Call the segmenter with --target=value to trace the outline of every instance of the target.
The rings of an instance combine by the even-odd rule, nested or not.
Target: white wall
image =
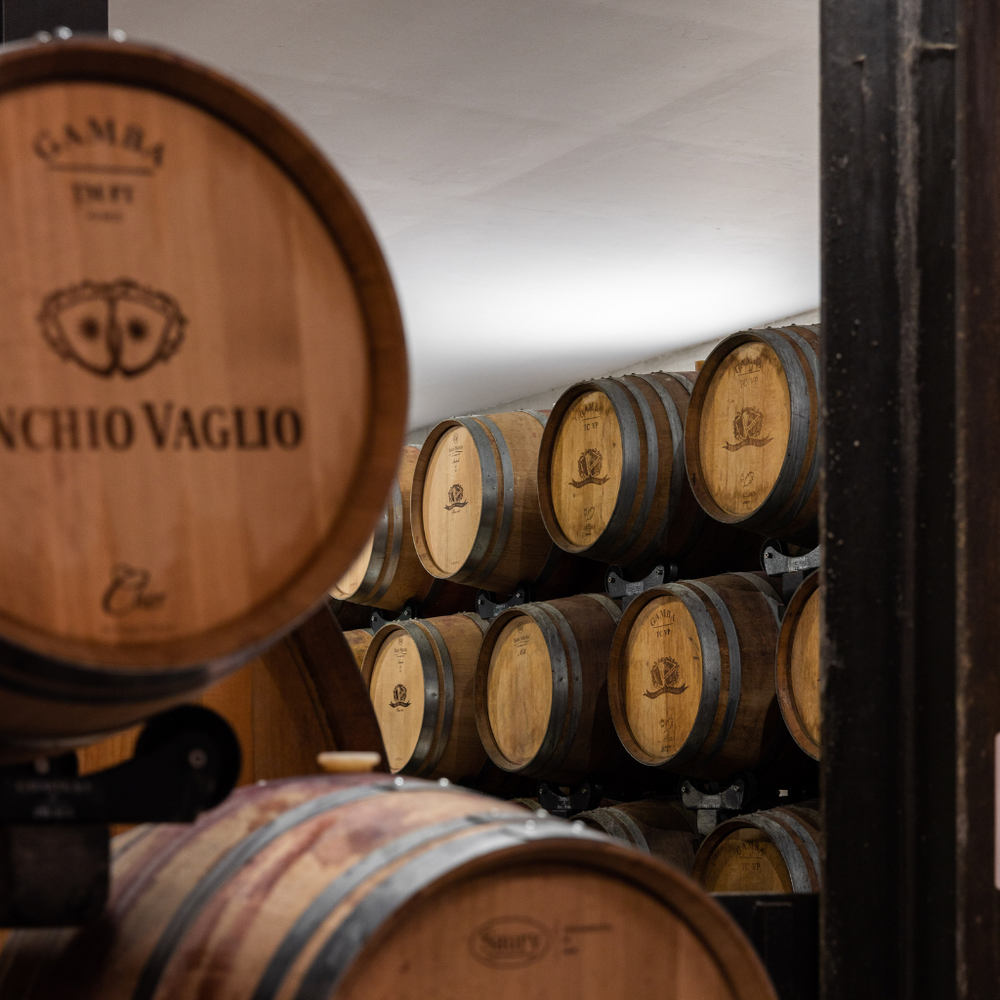
[[[655,357],[635,362],[623,368],[610,371],[595,372],[582,378],[594,378],[660,371],[694,371],[696,361],[702,361],[723,338],[719,337],[678,348]],[[551,408],[561,395],[574,382],[568,382],[558,387],[493,406],[475,410],[474,412],[486,414],[526,409],[542,410]],[[819,308],[759,325],[763,327],[777,327],[795,324],[802,325],[811,325],[819,322]],[[433,423],[410,429],[405,442],[411,445],[421,445],[434,425]]]
[[[380,238],[398,287],[411,348],[411,425],[511,400],[812,307],[819,299],[818,0],[110,0],[111,26],[221,67],[267,97],[311,134],[356,191]]]

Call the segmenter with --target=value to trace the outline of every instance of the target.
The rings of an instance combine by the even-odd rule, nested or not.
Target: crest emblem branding
[[[407,696],[407,691],[405,685],[397,684],[393,690],[393,699],[390,703],[390,708],[404,708],[409,707],[411,703],[406,700]]]
[[[469,939],[469,950],[473,958],[483,964],[493,968],[506,969],[523,968],[543,959],[549,951],[551,944],[551,934],[548,928],[536,920],[527,917],[510,916],[491,919],[475,929]]]
[[[602,485],[607,482],[610,477],[599,478],[603,465],[603,457],[599,450],[588,448],[580,456],[578,460],[578,473],[580,477],[579,481],[570,481],[570,485],[577,489],[589,484]]]
[[[186,320],[176,302],[165,293],[145,288],[127,278],[108,283],[85,282],[50,294],[44,300],[38,317],[44,339],[61,358],[73,361],[90,373],[111,378],[116,371],[127,377],[134,377],[146,371],[158,362],[165,362],[178,350],[184,339]]]
[[[680,677],[680,665],[670,657],[665,657],[656,661],[651,668],[651,675],[652,689],[644,692],[645,697],[654,699],[666,694],[679,695],[686,691],[688,686],[684,683],[678,684]]]
[[[771,442],[772,436],[762,437],[764,421],[764,415],[761,410],[755,407],[749,406],[740,410],[736,415],[733,422],[733,433],[736,443],[724,443],[723,448],[728,451],[737,451],[747,446],[762,447]]]
[[[448,495],[449,503],[443,508],[446,510],[454,510],[466,506],[469,501],[464,501],[464,492],[463,487],[459,484],[454,484],[449,488]]]

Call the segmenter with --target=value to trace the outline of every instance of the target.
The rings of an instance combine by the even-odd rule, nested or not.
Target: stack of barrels
[[[777,740],[776,695],[764,666],[778,644],[779,598],[754,569],[755,531],[806,540],[815,514],[815,336],[809,329],[754,332],[706,369],[719,377],[660,373],[597,381],[572,389],[553,410],[461,417],[439,423],[421,449],[400,450],[406,409],[404,336],[389,275],[368,224],[337,174],[295,126],[239,85],[170,53],[93,38],[28,45],[0,56],[0,172],[11,197],[0,203],[0,286],[5,304],[0,445],[6,515],[0,524],[0,761],[16,764],[79,747],[85,772],[129,755],[137,723],[198,696],[228,718],[244,743],[243,787],[192,825],[147,825],[121,833],[112,846],[112,891],[104,919],[78,930],[12,932],[0,957],[0,994],[42,1000],[64,996],[425,996],[429,992],[519,997],[698,996],[711,1000],[775,1000],[753,949],[706,893],[680,874],[701,864],[692,818],[672,801],[602,803],[571,825],[456,785],[499,788],[506,777],[568,783],[656,769],[709,777],[757,764]],[[805,808],[734,827],[703,866],[716,881],[728,839],[756,845],[773,883],[798,889],[816,871]],[[817,624],[806,594],[788,649],[788,712],[815,736],[809,655]],[[319,748],[344,747],[365,727],[393,775],[308,776]],[[608,563],[636,572],[667,559],[689,579],[646,593],[633,609],[600,592]],[[534,599],[487,621],[476,614],[475,588],[506,596],[524,586]],[[403,615],[372,634],[358,608]],[[722,427],[735,438],[718,456],[713,436]]]
[[[789,813],[787,794],[777,811],[704,844],[714,859],[695,863],[696,827],[662,797],[672,775],[719,783],[748,772],[783,775],[809,773],[802,761],[819,758],[819,576],[809,575],[787,603],[783,582],[758,570],[764,539],[781,539],[796,552],[816,543],[817,327],[791,327],[743,332],[722,342],[696,372],[653,373],[581,382],[564,392],[550,412],[524,411],[452,418],[435,426],[420,449],[407,451],[380,530],[333,594],[349,601],[372,601],[373,588],[389,594],[385,566],[421,566],[428,579],[507,594],[522,586],[534,598],[484,621],[471,611],[390,622],[377,631],[348,632],[385,740],[390,768],[398,774],[444,778],[480,787],[495,773],[571,787],[592,778],[610,787],[658,791],[660,799],[602,806],[584,820],[635,846],[657,851],[720,892],[741,884],[762,889],[816,887],[817,813]],[[636,579],[659,563],[675,565],[678,575],[623,602],[601,591],[609,565]],[[779,855],[728,881],[723,869],[742,866],[740,850],[762,852],[766,841]],[[786,857],[789,836],[805,852],[807,877]],[[392,526],[406,523],[413,534],[390,544]],[[420,601],[427,579],[408,596]],[[730,850],[732,840],[754,845]]]

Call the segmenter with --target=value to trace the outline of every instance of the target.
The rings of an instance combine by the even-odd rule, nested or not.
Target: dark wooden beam
[[[41,31],[53,32],[57,27],[66,27],[75,33],[98,33],[107,34],[109,29],[108,0],[0,0],[0,9],[2,13],[2,41],[7,42],[29,38]]]
[[[1000,626],[1000,8],[994,0],[960,0],[959,119],[959,197],[958,480],[958,633],[959,667],[958,768],[958,971],[960,1000],[973,1000],[1000,995],[1000,852],[998,737],[1000,730],[1000,652],[996,635]]]
[[[822,783],[825,848],[822,979],[823,1000],[953,1000],[956,996],[955,923],[956,680],[955,647],[955,359],[955,15],[953,0],[822,0],[822,162],[824,437],[823,497],[824,695]]]

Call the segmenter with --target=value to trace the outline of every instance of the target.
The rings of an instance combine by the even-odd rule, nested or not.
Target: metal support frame
[[[8,42],[29,38],[41,31],[54,32],[57,27],[65,27],[76,33],[108,33],[109,27],[108,0],[0,0],[0,10],[2,17],[2,42]]]
[[[956,994],[955,511],[955,0],[822,0],[822,65],[823,427],[821,496],[824,708],[822,773],[824,838],[822,994],[824,1000],[955,1000]],[[996,994],[996,973],[990,987],[967,995],[979,999]],[[995,417],[986,440],[1000,433],[1000,417]],[[990,536],[969,537],[981,549]],[[987,239],[997,239],[995,217]]]

